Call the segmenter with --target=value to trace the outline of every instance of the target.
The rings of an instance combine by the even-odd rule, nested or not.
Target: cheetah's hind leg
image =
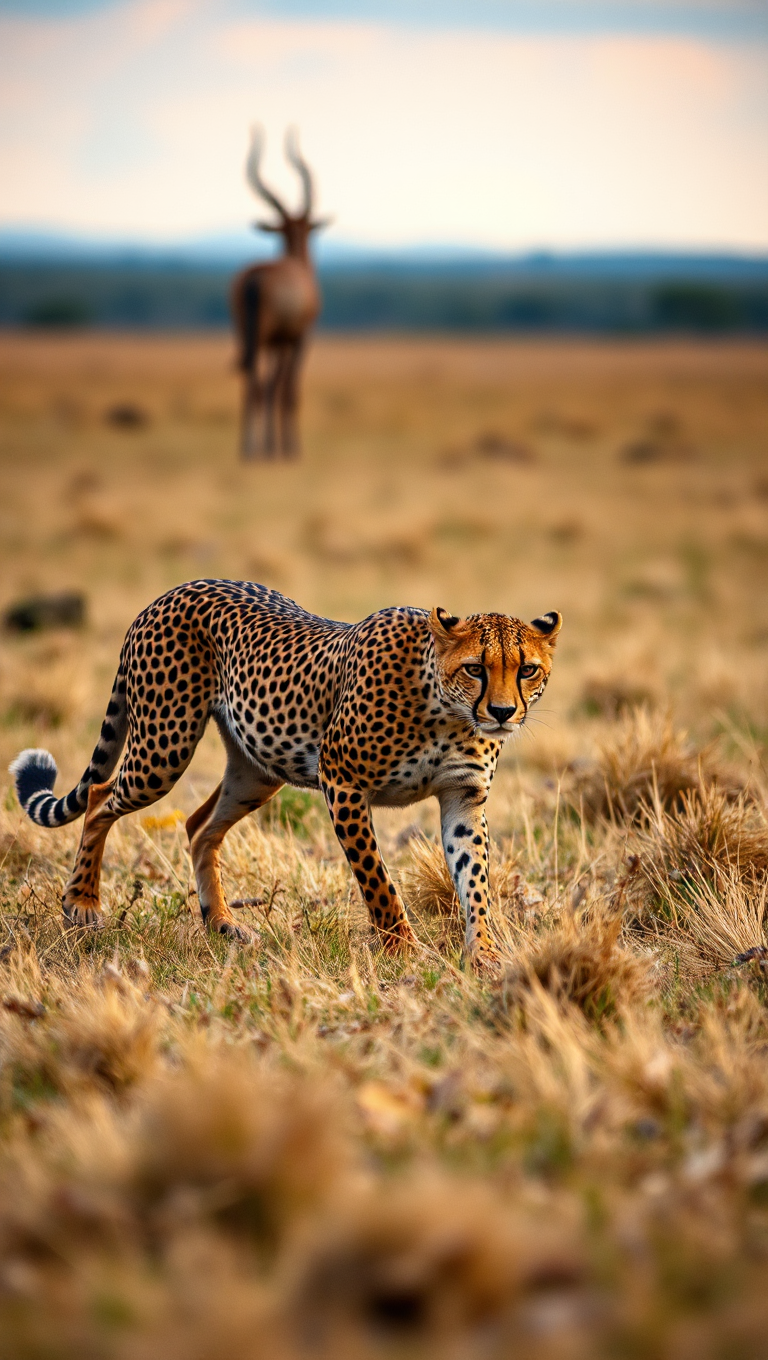
[[[112,795],[116,781],[110,781],[99,785],[92,785],[88,792],[88,803],[79,848],[73,869],[64,891],[62,902],[65,919],[71,926],[92,927],[101,925],[99,885],[105,841],[110,829],[123,813],[114,809]]]
[[[208,930],[245,943],[253,942],[254,934],[249,928],[236,922],[222,890],[220,866],[220,848],[226,834],[241,819],[267,802],[282,786],[278,783],[265,782],[264,777],[221,732],[229,755],[224,778],[204,804],[193,813],[186,822],[202,920]]]
[[[63,909],[66,920],[77,926],[97,926],[101,924],[99,904],[99,881],[105,841],[110,829],[119,818],[152,805],[169,792],[181,776],[189,763],[207,721],[207,713],[198,720],[196,729],[191,730],[176,766],[151,765],[150,760],[155,753],[154,738],[148,738],[149,761],[135,730],[131,735],[123,761],[116,778],[109,782],[91,785],[80,844],[74,866],[63,895]]]

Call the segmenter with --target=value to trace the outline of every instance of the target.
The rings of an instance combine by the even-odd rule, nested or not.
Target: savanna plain
[[[214,730],[170,798],[112,830],[105,857],[103,930],[64,930],[59,902],[80,829],[40,830],[21,815],[8,774],[0,782],[0,1357],[135,1358],[495,1357],[745,1357],[768,1355],[768,675],[768,348],[756,344],[317,338],[306,373],[301,463],[237,464],[237,385],[228,337],[0,336],[1,607],[40,593],[81,590],[88,602],[83,626],[1,635],[0,754],[3,770],[23,746],[45,746],[57,756],[61,793],[77,782],[97,737],[124,633],[138,610],[176,582],[215,575],[264,581],[318,612],[350,621],[389,603],[564,617],[549,690],[518,740],[508,743],[491,799],[493,925],[504,964],[499,978],[476,977],[461,964],[462,929],[429,804],[378,814],[379,835],[423,947],[397,960],[379,953],[318,795],[286,790],[229,834],[223,853],[225,889],[258,937],[247,949],[202,932],[183,823],[219,779],[224,759]]]

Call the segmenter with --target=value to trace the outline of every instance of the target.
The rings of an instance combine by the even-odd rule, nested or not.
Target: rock
[[[133,430],[146,427],[149,423],[149,416],[146,410],[135,403],[129,402],[121,402],[109,407],[104,414],[104,419],[106,423],[115,427],[127,430]]]
[[[529,464],[535,462],[535,455],[532,449],[526,444],[495,431],[485,431],[478,436],[475,442],[475,449],[477,454],[486,459],[515,464]]]
[[[463,446],[452,446],[443,450],[438,456],[438,466],[447,470],[456,470],[466,466],[479,459],[515,465],[530,465],[536,461],[535,451],[526,443],[508,436],[498,431],[488,430],[479,433],[474,440]]]
[[[638,465],[658,463],[678,463],[690,461],[696,456],[696,451],[685,436],[680,421],[673,413],[661,412],[647,420],[645,433],[638,438],[630,441],[623,446],[619,454],[620,460],[625,463]]]
[[[50,595],[43,595],[32,597],[9,606],[3,617],[4,626],[8,631],[29,632],[59,627],[78,628],[84,626],[86,615],[86,597],[80,592],[73,591]]]

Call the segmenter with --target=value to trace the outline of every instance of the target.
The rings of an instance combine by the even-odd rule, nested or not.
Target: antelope
[[[278,222],[257,221],[254,226],[262,231],[282,235],[284,252],[279,259],[252,265],[236,276],[232,289],[232,310],[239,343],[239,365],[245,379],[241,434],[241,456],[246,460],[275,457],[296,458],[299,452],[297,420],[299,371],[309,331],[321,308],[321,295],[309,251],[310,233],[326,225],[329,219],[312,219],[313,185],[311,173],[300,153],[295,130],[289,128],[285,143],[286,158],[297,171],[303,187],[304,206],[297,216],[290,214],[275,193],[263,181],[260,171],[264,135],[258,126],[252,130],[251,146],[246,166],[247,178],[254,192],[278,214]]]

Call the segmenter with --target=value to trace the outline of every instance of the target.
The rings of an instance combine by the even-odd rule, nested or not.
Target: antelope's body
[[[254,264],[237,275],[232,286],[232,311],[239,342],[239,364],[245,380],[240,450],[244,459],[297,456],[299,449],[298,424],[298,378],[307,336],[320,311],[321,297],[309,250],[309,235],[324,223],[312,220],[312,182],[310,173],[290,136],[286,145],[287,157],[299,172],[304,186],[304,207],[299,215],[290,215],[275,194],[263,183],[259,168],[262,144],[260,135],[255,132],[246,173],[253,188],[280,215],[278,223],[257,223],[262,230],[282,235],[285,255],[276,260]]]

